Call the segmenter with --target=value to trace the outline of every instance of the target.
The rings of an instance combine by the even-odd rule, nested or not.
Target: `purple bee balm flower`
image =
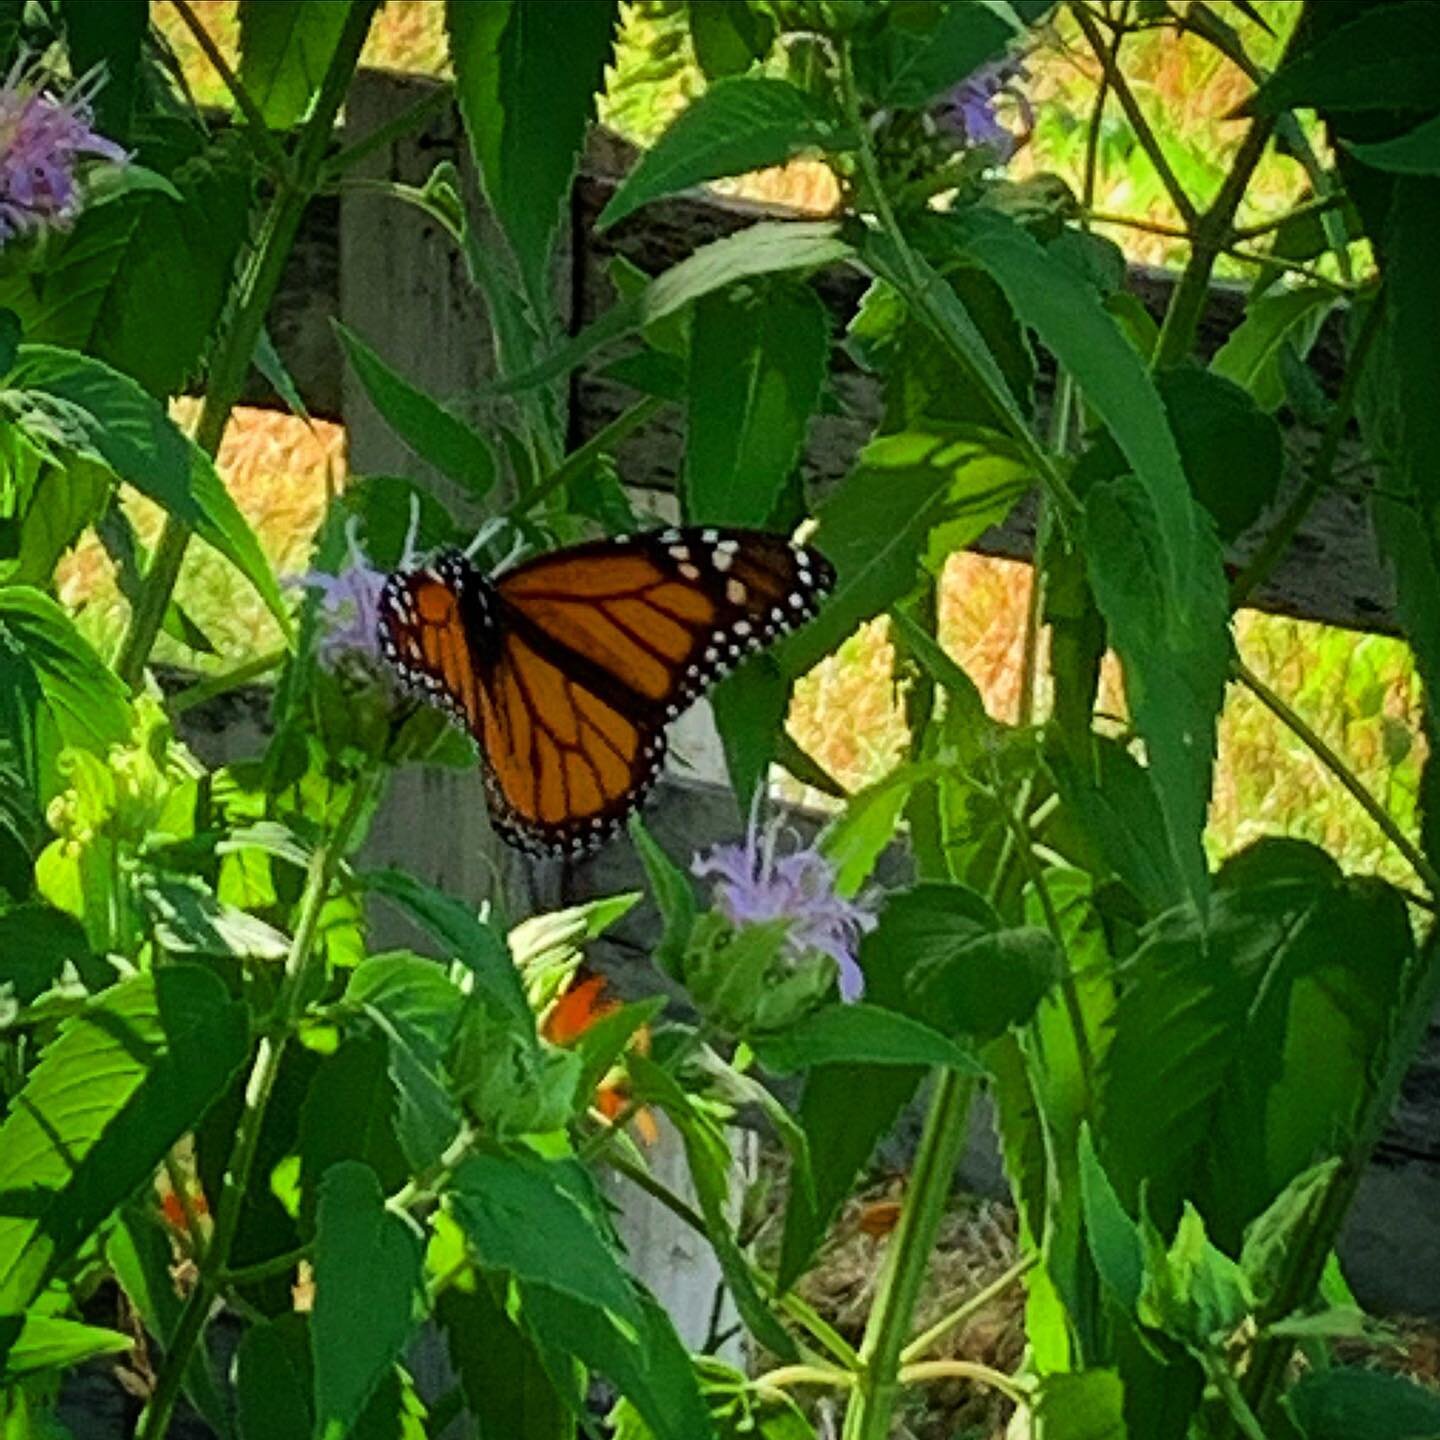
[[[828,860],[811,846],[778,854],[782,823],[780,816],[761,829],[756,804],[743,843],[718,846],[693,861],[692,872],[701,879],[714,879],[714,905],[735,928],[776,920],[789,922],[787,944],[796,960],[818,951],[835,961],[841,999],[851,1003],[863,995],[865,979],[856,957],[861,936],[875,927],[876,917],[862,904],[841,897],[836,890],[836,875]]]
[[[0,86],[0,247],[12,238],[66,227],[81,210],[81,197],[75,170],[81,156],[92,156],[123,165],[129,157],[121,147],[93,131],[91,103],[97,83],[83,80],[61,99],[45,88],[34,70],[27,75],[23,56]]]
[[[1010,83],[1014,80],[1030,78],[1021,62],[1007,59],[983,66],[951,90],[941,101],[936,111],[936,120],[941,128],[973,148],[984,147],[993,151],[1002,162],[1010,160],[1020,143],[1012,132],[1000,123],[995,113],[995,102],[1002,93],[1015,100],[1026,120],[1027,128],[1033,123],[1033,113],[1026,97]]]
[[[353,522],[347,529],[348,558],[336,575],[312,569],[288,583],[320,592],[318,653],[323,664],[333,670],[356,660],[377,674],[385,674],[380,642],[379,601],[388,575],[372,566],[360,547]]]

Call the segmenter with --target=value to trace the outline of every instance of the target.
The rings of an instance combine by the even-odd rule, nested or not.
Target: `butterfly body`
[[[573,856],[611,836],[651,786],[664,759],[666,725],[742,658],[811,618],[835,577],[823,555],[765,532],[695,527],[589,542],[536,557],[496,577],[488,576],[457,552],[445,553],[425,567],[393,573],[380,596],[381,647],[405,686],[448,709],[479,743],[492,820],[503,839],[535,854]]]

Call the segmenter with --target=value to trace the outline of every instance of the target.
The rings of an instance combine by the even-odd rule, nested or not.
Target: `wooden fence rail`
[[[270,320],[270,331],[311,413],[346,424],[352,472],[435,478],[391,436],[343,367],[330,322],[338,316],[408,377],[483,419],[480,394],[491,377],[488,325],[449,238],[423,213],[365,191],[313,207]],[[1414,1070],[1378,1161],[1362,1190],[1345,1243],[1348,1268],[1361,1297],[1386,1308],[1440,1313],[1440,1044]],[[449,773],[404,775],[374,829],[372,858],[399,861],[477,903],[493,891],[497,862],[537,907],[641,885],[630,847],[618,844],[581,865],[515,863],[496,854],[476,777]],[[619,254],[653,274],[707,242],[777,211],[695,195],[659,202],[602,237],[592,225],[627,161],[624,146],[597,134],[574,192],[569,240],[560,260],[572,329],[591,320],[611,302],[607,265]],[[1393,587],[1373,541],[1366,507],[1351,493],[1325,495],[1301,527],[1285,560],[1253,599],[1259,608],[1364,630],[1393,630]],[[675,748],[699,757],[696,778],[670,776],[651,812],[658,835],[678,854],[735,832],[739,821],[728,793],[704,782],[714,765],[702,715]],[[875,381],[838,358],[832,381],[846,413],[815,418],[804,457],[807,477],[821,487],[845,474],[881,407]],[[664,410],[619,449],[622,476],[663,510],[680,464],[683,418]],[[425,132],[370,155],[365,174],[419,185],[445,159],[469,174],[457,117],[445,112]],[[365,71],[347,100],[348,139],[361,137],[407,108],[432,81]],[[576,443],[591,436],[636,398],[615,384],[581,376],[570,387],[570,430]],[[186,717],[195,742],[217,758],[243,753],[259,739],[233,701],[218,711]],[[654,916],[641,907],[607,950],[623,985],[654,934]],[[1214,350],[1243,314],[1243,289],[1217,286],[1205,318],[1201,347]],[[978,543],[981,552],[1028,559],[1033,534],[1024,507]],[[853,312],[865,282],[857,273],[824,276],[820,291],[841,323]],[[1281,501],[1294,489],[1318,436],[1294,423],[1286,435],[1289,471]],[[1164,273],[1136,269],[1129,285],[1158,316],[1173,283]],[[1312,357],[1325,383],[1341,370],[1338,327],[1330,326]],[[642,1267],[681,1306],[669,1255],[640,1256]],[[979,1140],[961,1173],[994,1180],[993,1146]],[[682,1288],[709,1308],[701,1258],[690,1257]],[[1364,484],[1364,459],[1353,437],[1343,463]],[[253,404],[278,404],[257,376],[247,398]],[[1259,537],[1242,539],[1232,558],[1244,559]]]

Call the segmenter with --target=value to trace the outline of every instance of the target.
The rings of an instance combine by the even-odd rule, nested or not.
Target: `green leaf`
[[[96,128],[107,137],[122,144],[128,140],[137,79],[140,72],[141,45],[147,30],[149,15],[148,0],[119,0],[103,5],[87,4],[82,0],[62,0],[60,9],[64,21],[71,76],[79,78],[103,66],[105,81],[94,98]]]
[[[637,1032],[655,1022],[666,1008],[666,996],[653,996],[648,999],[625,1005],[593,1022],[574,1043],[574,1050],[581,1057],[583,1065],[577,1087],[580,1095],[589,1096],[622,1056]]]
[[[1033,1401],[1034,1440],[1127,1440],[1129,1433],[1124,1422],[1124,1389],[1119,1375],[1113,1370],[1096,1369],[1081,1373],[1047,1375],[1042,1379]]]
[[[379,414],[414,454],[456,482],[475,500],[483,499],[495,483],[496,471],[493,453],[487,441],[455,413],[409,383],[383,361],[377,353],[338,320],[334,324],[351,366]]]
[[[311,1440],[313,1425],[313,1363],[310,1352],[307,1317],[291,1313],[264,1320],[245,1329],[234,1360],[235,1402],[241,1440]]]
[[[550,254],[583,142],[613,49],[618,7],[614,0],[547,0],[543,5],[510,0],[480,5],[453,0],[446,7],[446,21],[460,110],[487,199],[503,227],[526,280],[532,303],[549,293],[547,278]]]
[[[1167,603],[1164,621],[1176,636],[1193,620],[1190,607],[1203,599],[1212,564],[1206,533],[1191,498],[1173,434],[1153,378],[1111,314],[1105,310],[1099,293],[1063,260],[1048,253],[1024,228],[1006,217],[972,208],[956,219],[954,242],[961,253],[987,271],[1002,288],[1021,321],[1032,328],[1078,385],[1088,403],[1112,435],[1152,506],[1158,550],[1154,558]]]
[[[1167,1251],[1157,1229],[1146,1219],[1140,1226],[1145,1256],[1145,1281],[1139,1303],[1139,1317],[1151,1328],[1163,1330],[1196,1352],[1224,1344],[1255,1305],[1239,1265],[1210,1242],[1201,1214],[1186,1200],[1174,1239]]]
[[[87,968],[90,952],[83,927],[70,915],[38,901],[0,912],[0,995],[8,990],[21,1005],[27,1005],[59,979],[66,964]]]
[[[304,1101],[299,1128],[301,1213],[303,1225],[312,1228],[321,1182],[326,1172],[340,1161],[351,1160],[367,1164],[388,1193],[399,1189],[410,1172],[397,1138],[398,1097],[389,1072],[389,1047],[381,1037],[360,1033],[348,1038],[334,1055],[323,1060]]]
[[[1426,378],[1440,372],[1440,329],[1433,320],[1440,311],[1440,277],[1429,249],[1440,215],[1440,179],[1404,176],[1395,181],[1386,216],[1380,251],[1385,279],[1383,331],[1358,393],[1357,411],[1370,452],[1381,458],[1393,488],[1412,503],[1375,499],[1371,509],[1383,552],[1394,568],[1399,612],[1427,689],[1440,685],[1440,478],[1432,461],[1440,442],[1440,407],[1436,407]],[[1422,806],[1422,821],[1427,849],[1436,845],[1433,802]]]
[[[727,76],[742,73],[767,56],[775,38],[776,24],[769,14],[750,5],[747,0],[691,0],[687,8],[691,40],[699,66],[709,81]]]
[[[850,899],[857,895],[873,872],[886,848],[892,843],[907,804],[916,787],[932,779],[937,772],[933,765],[906,764],[860,791],[848,796],[843,811],[823,829],[817,844],[834,871],[836,892]]]
[[[0,1313],[23,1309],[118,1205],[149,1179],[165,1153],[183,1134],[194,1128],[242,1064],[250,1047],[244,1007],[231,1000],[216,976],[192,966],[174,965],[151,975],[134,976],[102,993],[65,1023],[30,1075],[0,1130]]]
[[[796,462],[826,374],[829,351],[829,313],[811,289],[797,284],[738,287],[707,296],[696,304],[689,357],[686,460],[682,495],[686,519],[692,524],[764,527]]]
[[[748,814],[756,789],[767,783],[771,764],[777,759],[778,737],[783,730],[791,701],[792,683],[771,654],[754,654],[711,693],[711,705],[725,754],[727,769],[740,811]]]
[[[22,1316],[0,1318],[0,1384],[11,1385],[43,1372],[66,1370],[96,1357],[123,1353],[132,1347],[132,1338],[112,1330],[88,1325],[58,1317],[30,1313]],[[18,1324],[18,1332],[12,1336],[6,1334],[11,1324]]]
[[[830,109],[804,91],[783,80],[763,75],[719,79],[694,100],[646,152],[606,205],[597,223],[603,231],[652,201],[709,181],[784,163],[804,151],[838,152],[854,148],[855,136]]]
[[[1027,1022],[1060,973],[1060,954],[1048,931],[1029,926],[972,935],[966,923],[951,948],[937,937],[927,947],[928,955],[915,963],[908,980],[919,1010],[945,1031],[956,1031],[984,1042],[995,1038],[1009,1028]]]
[[[1286,400],[1280,354],[1290,345],[1303,357],[1335,303],[1334,292],[1318,287],[1288,290],[1264,296],[1248,305],[1245,317],[1212,358],[1210,372],[1230,380],[1249,391],[1263,410],[1273,413]]]
[[[462,1013],[463,997],[442,966],[417,956],[402,953],[367,958],[355,970],[346,991],[346,1003],[361,1008],[389,1045],[390,1069],[397,1099],[396,1122],[398,1141],[414,1171],[421,1172],[436,1164],[460,1128],[461,1117],[447,1081],[445,1063]]]
[[[1240,1262],[1247,1282],[1256,1298],[1261,1321],[1274,1312],[1270,1308],[1293,1271],[1297,1249],[1308,1244],[1333,1194],[1342,1162],[1337,1158],[1315,1165],[1295,1176],[1265,1211],[1247,1227]]]
[[[1361,160],[1377,169],[1399,174],[1440,175],[1440,116],[1434,116],[1403,135],[1390,140],[1366,144],[1351,142],[1347,148]]]
[[[715,1431],[696,1382],[695,1368],[666,1314],[648,1293],[639,1295],[641,1322],[632,1329],[587,1305],[577,1304],[559,1291],[540,1286],[522,1286],[522,1317],[537,1343],[551,1358],[551,1370],[577,1359],[608,1377],[640,1412],[658,1440],[714,1440]],[[511,1440],[508,1434],[495,1440]]]
[[[183,1302],[176,1290],[173,1272],[174,1252],[170,1236],[162,1225],[151,1194],[148,1204],[143,1196],[124,1207],[105,1245],[105,1260],[161,1352],[168,1352],[182,1313]],[[184,1394],[221,1440],[232,1440],[234,1432],[227,1403],[220,1392],[206,1344],[200,1343],[192,1353],[185,1370]]]
[[[533,1033],[533,1016],[507,946],[492,926],[481,920],[470,907],[396,868],[366,872],[360,877],[367,889],[392,901],[433,936],[444,947],[447,957],[459,961],[473,974],[476,991],[500,1016],[507,1017]]]
[[[638,1327],[644,1318],[637,1296],[589,1205],[587,1182],[573,1161],[545,1161],[529,1151],[485,1149],[461,1163],[451,1183],[448,1203],[484,1268],[509,1271],[527,1285],[547,1287]]]
[[[857,78],[878,107],[918,107],[964,80],[982,65],[998,56],[1018,33],[1013,23],[998,9],[958,2],[899,8],[871,41],[855,50]]]
[[[269,128],[288,130],[304,118],[318,90],[345,27],[350,5],[329,0],[242,0],[239,7],[240,51],[239,79],[256,102]]]
[[[1237,1252],[1244,1229],[1288,1182],[1351,1135],[1391,1028],[1413,945],[1400,896],[1377,882],[1306,878],[1216,889],[1208,929],[1202,932],[1193,913],[1180,911],[1162,917],[1127,963],[1127,980],[1112,1018],[1113,1038],[1101,1064],[1098,1142],[1102,1159],[1126,1208],[1135,1208],[1144,1181],[1150,1213],[1163,1228],[1176,1222],[1184,1196],[1194,1200],[1218,1246]]]
[[[1274,114],[1300,106],[1328,110],[1430,110],[1440,92],[1440,33],[1436,29],[1434,7],[1426,0],[1372,6],[1288,60],[1260,88],[1245,107],[1253,113]]]
[[[1207,864],[1201,842],[1210,797],[1217,724],[1231,654],[1228,597],[1220,549],[1212,532],[1196,548],[1197,560],[1190,573],[1196,588],[1183,611],[1174,608],[1167,588],[1161,526],[1148,493],[1135,478],[1096,485],[1085,504],[1084,543],[1090,582],[1125,670],[1126,694],[1137,726],[1146,743],[1150,767],[1165,820],[1171,859],[1191,898],[1202,907],[1208,888]]]
[[[1060,797],[1077,820],[1077,835],[1087,851],[1092,851],[1098,865],[1116,874],[1153,917],[1183,902],[1185,886],[1167,838],[1165,817],[1149,770],[1138,763],[1120,742],[1098,735],[1092,737],[1088,768],[1066,750],[1054,746],[1046,757]]]
[[[1001,437],[975,427],[934,428],[878,437],[865,447],[854,470],[819,508],[819,524],[813,543],[837,568],[836,588],[816,619],[785,642],[777,656],[791,676],[803,674],[850,635],[858,624],[888,608],[913,588],[933,532],[943,527],[938,552],[962,548],[1004,517],[1032,480],[1032,474]]]
[[[381,1379],[398,1360],[418,1321],[424,1293],[424,1263],[420,1237],[412,1223],[389,1211],[377,1175],[361,1162],[345,1161],[330,1168],[322,1181],[317,1216],[314,1262],[314,1299],[311,1317],[314,1362],[315,1440],[340,1440],[349,1433]]]
[[[1403,1440],[1432,1440],[1440,1431],[1440,1396],[1408,1379],[1368,1369],[1339,1367],[1306,1375],[1285,1397],[1285,1404],[1305,1440]]]
[[[0,589],[0,638],[15,663],[22,667],[55,721],[62,744],[82,748],[104,758],[111,745],[126,742],[131,732],[131,713],[126,689],[79,633],[70,617],[56,602],[37,590],[20,586]]]
[[[784,1291],[803,1273],[877,1144],[887,1133],[926,1073],[923,1067],[846,1063],[817,1066],[808,1073],[800,1104],[800,1120],[809,1144],[814,1180],[813,1193],[800,1186],[792,1188],[786,1212],[777,1284]],[[907,981],[911,969],[938,946],[949,946],[962,931],[977,935],[997,926],[995,914],[982,898],[961,886],[921,885],[888,894],[876,928],[863,939],[859,958],[866,977],[868,1002],[924,1021],[923,1012],[916,1011]]]
[[[1096,1153],[1088,1124],[1082,1126],[1079,1143],[1079,1167],[1087,1243],[1097,1271],[1102,1281],[1127,1314],[1133,1315],[1142,1290],[1144,1279],[1144,1257],[1139,1228],[1125,1211]]]
[[[444,1334],[451,1363],[460,1380],[470,1410],[478,1425],[478,1440],[572,1440],[576,1427],[563,1398],[550,1378],[532,1341],[499,1301],[487,1277],[479,1276],[468,1282],[449,1286],[438,1296],[435,1316]],[[505,1288],[503,1281],[495,1287],[503,1298]]]
[[[540,385],[576,367],[592,354],[630,334],[677,314],[703,296],[750,277],[821,267],[850,257],[854,253],[835,222],[786,222],[762,222],[704,246],[654,279],[638,294],[615,305],[590,326],[535,367],[493,388],[498,395]]]
[[[179,393],[196,377],[211,347],[228,298],[239,254],[249,235],[255,178],[253,161],[242,147],[221,142],[183,161],[163,187],[130,188],[102,205],[88,205],[45,266],[33,312],[27,314],[27,339],[80,351],[134,378],[157,399]],[[110,7],[82,5],[76,8],[103,11]]]
[[[46,464],[38,471],[33,486],[25,485],[12,470],[7,486],[13,499],[12,518],[0,522],[0,548],[8,557],[0,562],[0,574],[6,582],[48,587],[61,557],[74,545],[86,528],[97,522],[114,494],[114,481],[107,470],[93,463],[73,458],[62,468]]]
[[[629,1070],[635,1098],[661,1108],[679,1131],[685,1147],[688,1168],[706,1225],[706,1232],[742,1320],[757,1341],[783,1361],[796,1362],[800,1356],[795,1343],[760,1294],[748,1262],[733,1233],[731,1210],[735,1168],[731,1149],[722,1124],[713,1113],[705,1113],[665,1069],[641,1054],[630,1057]]]
[[[201,877],[146,869],[135,876],[134,891],[153,928],[156,941],[172,955],[232,956],[240,959],[281,960],[289,954],[291,939],[256,916],[219,901]]]
[[[930,1026],[878,1006],[857,1002],[832,1004],[805,1017],[790,1029],[770,1035],[752,1037],[752,1046],[763,1065],[779,1074],[790,1074],[821,1065],[848,1063],[888,1066],[943,1066],[976,1075],[984,1071],[971,1053]]]
[[[1185,365],[1160,372],[1156,378],[1192,493],[1214,519],[1222,540],[1231,541],[1248,529],[1274,500],[1285,464],[1280,427],[1244,388],[1216,372]],[[1127,467],[1111,436],[1106,435],[1082,458],[1075,475],[1075,488],[1084,494],[1097,482],[1122,476]]]
[[[1017,393],[1015,383],[1028,381],[1032,365],[1022,346],[1005,345],[1003,352],[1008,366],[997,355],[991,339],[1003,336],[1008,342],[1014,340],[1013,314],[987,314],[983,326],[962,298],[950,273],[942,273],[919,254],[903,254],[885,234],[874,230],[866,234],[861,252],[862,261],[877,278],[887,283],[910,310],[957,368],[967,419],[973,419],[968,407],[976,405],[991,422],[1004,425],[1013,435],[1029,435],[1031,422],[1025,410],[1028,382]],[[923,411],[939,403],[946,387],[944,379],[922,371],[919,404]],[[882,313],[891,306],[882,292],[874,298]],[[898,357],[903,373],[911,368],[902,349]],[[957,263],[968,263],[968,257],[961,253],[953,255]],[[955,238],[946,231],[936,231],[949,242]]]
[[[695,925],[698,909],[693,885],[688,875],[669,857],[650,833],[637,812],[629,821],[628,830],[641,860],[663,923],[663,932],[654,952],[655,963],[669,976],[678,977],[685,952]]]
[[[21,345],[19,359],[0,394],[0,413],[10,412],[24,428],[100,464],[156,502],[228,558],[252,584],[287,634],[290,628],[288,610],[259,543],[209,459],[176,428],[161,405],[130,378],[96,360],[46,345]]]

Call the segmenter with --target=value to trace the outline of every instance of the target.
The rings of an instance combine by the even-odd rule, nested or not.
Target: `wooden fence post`
[[[494,376],[489,322],[450,238],[431,217],[388,196],[361,191],[343,197],[340,221],[340,318],[409,380],[462,409]],[[374,825],[367,849],[368,861],[395,861],[473,905],[501,893],[511,920],[578,899],[559,864],[520,857],[496,840],[488,825],[478,773],[410,768],[399,776]],[[634,1271],[666,1304],[687,1344],[703,1344],[723,1278],[711,1248],[643,1192],[617,1182],[618,1222]],[[352,376],[346,374],[342,393],[352,475],[397,474],[419,480],[454,501],[454,486],[410,454],[390,432]],[[457,114],[447,108],[421,133],[376,150],[364,163],[364,176],[420,186],[441,160],[454,161],[465,180],[474,215],[479,201]],[[378,72],[360,72],[347,99],[347,128],[353,141],[370,133],[415,103],[416,84]],[[683,1144],[668,1125],[647,1158],[663,1181],[689,1194]],[[432,1377],[444,1372],[444,1359],[427,1346],[417,1360]],[[392,919],[377,916],[388,935]],[[568,297],[573,288],[559,284],[557,292]],[[568,245],[558,263],[569,263]]]

